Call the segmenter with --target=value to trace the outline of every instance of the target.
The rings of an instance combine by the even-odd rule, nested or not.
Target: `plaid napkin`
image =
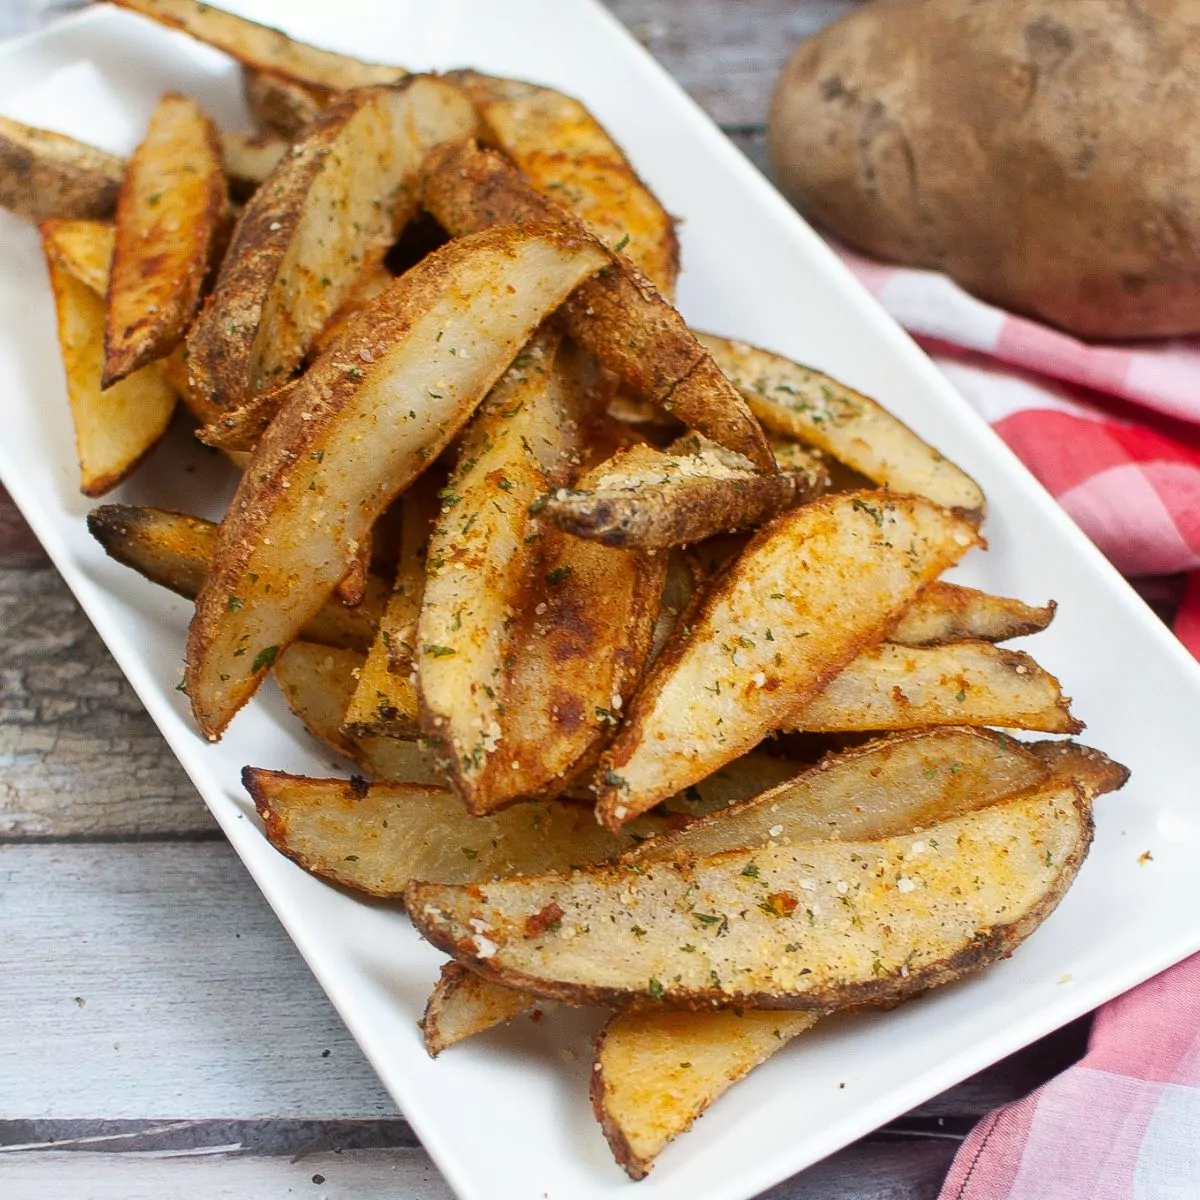
[[[1188,574],[1174,630],[1200,659],[1200,339],[1113,346],[1092,345],[980,302],[937,273],[883,266],[840,248],[844,261],[890,313],[920,341],[943,371],[1121,571],[1145,584],[1145,577]],[[940,1200],[1192,1200],[1200,1195],[1200,958],[1199,954],[1101,1008],[1094,1019],[1089,1051],[1082,1061],[1023,1100],[991,1113],[973,1131],[956,1156]]]

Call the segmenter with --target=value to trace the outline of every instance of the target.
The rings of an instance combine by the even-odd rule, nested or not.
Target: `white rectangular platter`
[[[417,69],[465,65],[554,85],[581,97],[614,134],[671,211],[684,217],[681,308],[695,326],[743,337],[829,370],[885,402],[980,480],[990,500],[989,553],[972,555],[958,579],[1032,601],[1057,598],[1060,616],[1034,649],[1064,681],[1094,743],[1133,767],[1132,784],[1099,802],[1097,841],[1077,884],[1055,914],[1014,957],[981,976],[882,1014],[830,1022],[799,1040],[719,1102],[697,1127],[667,1151],[636,1194],[646,1200],[742,1200],[773,1184],[985,1066],[1200,948],[1200,669],[1041,488],[787,205],[602,8],[588,0],[340,0],[335,4],[264,2],[234,7],[316,43]],[[299,733],[273,688],[265,689],[219,745],[207,746],[194,731],[177,684],[189,606],[106,559],[85,528],[49,294],[34,232],[0,213],[0,382],[3,388],[0,475],[367,1055],[456,1191],[467,1200],[584,1200],[628,1194],[631,1186],[612,1161],[588,1106],[589,1039],[601,1020],[597,1013],[558,1011],[537,1025],[524,1021],[429,1061],[415,1026],[440,961],[394,908],[360,902],[307,876],[270,848],[238,780],[244,763],[328,774],[330,757]],[[129,152],[162,90],[193,93],[228,128],[244,123],[236,71],[223,57],[136,17],[98,7],[27,39],[0,46],[0,111]],[[179,430],[115,497],[218,515],[233,483],[219,461]]]

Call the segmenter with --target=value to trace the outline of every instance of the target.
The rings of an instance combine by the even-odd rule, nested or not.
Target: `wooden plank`
[[[194,1153],[91,1153],[75,1151],[39,1151],[0,1155],[0,1194],[18,1196],[23,1200],[55,1200],[67,1196],[87,1196],[89,1200],[229,1200],[291,1200],[298,1194],[329,1200],[447,1200],[452,1194],[423,1151],[414,1148],[311,1153],[295,1159],[205,1150]],[[903,1143],[874,1138],[860,1142],[763,1194],[760,1200],[934,1200],[957,1144],[941,1141]]]
[[[0,960],[0,1114],[10,1120],[105,1118],[382,1117],[397,1111],[248,875],[225,843],[132,845],[9,845],[0,847],[0,904],[5,915]]]
[[[690,0],[685,4],[673,4],[666,0],[608,0],[612,11],[719,124],[728,127],[764,126],[773,86],[781,68],[801,41],[857,6],[855,0],[758,0],[731,4],[724,0]]]

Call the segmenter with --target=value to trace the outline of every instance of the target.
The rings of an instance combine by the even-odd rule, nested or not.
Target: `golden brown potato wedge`
[[[598,827],[587,804],[558,799],[530,801],[481,818],[469,815],[455,792],[443,786],[336,779],[314,779],[247,767],[242,779],[257,806],[272,844],[314,874],[375,897],[399,898],[414,879],[464,883],[481,882],[500,874],[537,873],[605,860],[665,827],[666,817],[647,816],[635,831],[614,835]]]
[[[26,125],[0,115],[0,205],[26,221],[37,224],[50,219],[78,219],[111,217],[116,207],[118,193],[126,168],[123,160],[97,148],[60,134]]]
[[[200,518],[156,508],[121,504],[109,504],[96,507],[88,515],[88,529],[113,559],[136,570],[146,578],[186,598],[194,600],[209,569],[217,534],[217,525]],[[301,632],[306,640],[322,645],[362,651],[371,645],[383,612],[387,591],[386,583],[376,576],[369,576],[361,603],[353,608],[333,599],[321,608]]]
[[[421,1023],[425,1047],[430,1056],[435,1058],[449,1046],[512,1020],[537,1005],[537,999],[481,978],[456,963],[445,963],[428,1002]]]
[[[776,841],[877,840],[948,820],[1050,782],[1051,771],[1029,748],[1002,734],[962,727],[918,731],[878,740],[825,757],[819,763],[770,788],[672,832],[641,844],[627,855],[630,861],[669,857],[705,857]]]
[[[791,842],[687,861],[595,866],[574,872],[504,879],[468,887],[418,883],[406,890],[406,902],[417,929],[433,944],[485,978],[569,1003],[692,1009],[737,1006],[825,1011],[871,1003],[890,1003],[974,972],[1012,952],[1052,911],[1079,870],[1093,836],[1090,806],[1073,785],[1052,787],[899,837],[866,841]]]
[[[44,248],[72,275],[102,300],[106,295],[115,236],[115,228],[111,222],[86,219],[55,220],[44,221],[40,227]]]
[[[375,778],[394,782],[445,786],[445,777],[432,755],[419,742],[389,737],[352,737],[343,731],[344,716],[355,685],[355,673],[361,669],[365,655],[354,651],[324,646],[299,640],[280,656],[272,671],[289,707],[311,735],[360,766]]]
[[[898,644],[914,646],[934,646],[968,640],[999,642],[1039,632],[1051,623],[1057,608],[1054,600],[1043,606],[1032,606],[1011,598],[1000,597],[962,586],[936,581],[921,594],[889,634],[889,640]]]
[[[564,308],[565,329],[578,345],[593,355],[637,396],[665,407],[687,425],[725,447],[745,455],[762,471],[776,469],[763,431],[744,400],[697,341],[680,316],[637,269],[618,256],[609,270],[579,289]],[[507,160],[495,153],[462,143],[445,146],[431,154],[424,174],[423,195],[425,207],[454,237],[497,224],[549,221],[582,231],[585,226],[566,209],[538,193]]]
[[[43,245],[55,303],[59,340],[73,422],[82,493],[99,497],[127,477],[166,432],[178,397],[160,371],[150,365],[115,386],[103,391],[101,384],[104,356],[104,303],[91,288],[75,277],[56,254],[52,227],[43,230]]]
[[[102,386],[106,388],[146,364],[167,354],[179,344],[201,301],[201,292],[219,249],[228,212],[227,187],[215,125],[191,98],[170,92],[162,97],[150,119],[146,136],[131,156],[117,201],[114,251],[109,279],[104,336],[105,360]]]
[[[550,492],[543,504],[544,515],[569,534],[618,548],[662,549],[692,543],[722,532],[755,527],[776,513],[821,493],[820,477],[792,472],[762,473],[747,459],[693,433],[664,452],[643,444],[623,449],[591,473],[594,484]]]
[[[537,548],[530,534],[531,508],[548,483],[547,458],[561,463],[573,449],[578,405],[565,374],[556,364],[561,335],[546,329],[530,340],[466,428],[430,539],[426,578],[417,630],[421,722],[428,737],[439,745],[451,777],[471,810],[484,813],[492,808],[489,797],[480,791],[488,759],[503,739],[508,628],[536,559]]]
[[[977,483],[876,402],[825,374],[745,343],[702,333],[696,335],[730,380],[739,387],[757,418],[769,429],[816,447],[878,484],[893,491],[923,496],[977,522],[982,519],[986,501]]]
[[[402,68],[370,63],[294,40],[279,30],[250,21],[201,0],[112,0],[119,6],[182,32],[227,54],[247,66],[271,72],[312,88],[330,91],[394,83],[404,78],[407,74]]]
[[[783,725],[864,649],[879,641],[923,587],[980,541],[971,524],[921,499],[858,491],[829,496],[780,515],[759,533],[674,632],[633,701],[628,720],[601,761],[597,814],[611,829],[753,747],[772,729]]]
[[[381,260],[397,231],[415,212],[414,179],[427,150],[444,140],[468,136],[478,118],[457,88],[428,77],[414,77],[401,89],[365,88],[338,99],[312,124],[242,211],[210,299],[187,337],[192,388],[213,406],[227,411],[286,381],[367,267]]]
[[[234,132],[221,132],[219,136],[222,161],[232,195],[239,200],[246,200],[274,171],[291,145],[288,141],[270,134],[249,134]]]
[[[446,446],[543,318],[584,279],[606,263],[598,244],[551,227],[500,228],[447,244],[394,282],[307,371],[258,445],[220,530],[211,571],[200,591],[188,641],[188,690],[201,732],[216,739],[277,657],[328,599],[379,515]]]
[[[672,298],[679,269],[679,249],[674,222],[603,127],[579,101],[549,88],[462,70],[450,77],[465,90],[483,117],[487,139],[501,148],[536,188],[570,209],[610,250],[625,254],[666,298]]]
[[[729,1088],[821,1019],[818,1012],[720,1010],[711,1012],[630,1012],[615,1014],[598,1037],[590,1086],[593,1110],[618,1163],[634,1181],[645,1177],[659,1153]],[[485,994],[481,1008],[499,1010],[501,998],[494,990]],[[488,988],[487,980],[476,980],[475,989]],[[527,1001],[526,993],[507,993]]]
[[[1072,716],[1057,680],[1023,652],[1001,649],[987,642],[958,642],[943,646],[907,647],[885,644],[866,649],[827,685],[825,689],[791,714],[785,728],[808,732],[836,732],[901,730],[941,724],[989,726],[1057,733],[1077,733],[1085,726]]]
[[[341,305],[314,339],[312,350],[315,355],[323,352],[345,329],[352,318],[374,300],[390,285],[394,277],[384,264],[373,264],[364,270],[354,282]]]
[[[250,115],[258,128],[288,142],[294,141],[328,103],[332,95],[327,89],[308,87],[285,75],[244,65],[242,71],[243,93]]]
[[[355,736],[415,737],[419,733],[416,676],[418,654],[417,625],[425,583],[426,553],[437,503],[429,475],[423,475],[404,496],[398,567],[394,586],[344,718],[345,729]]]

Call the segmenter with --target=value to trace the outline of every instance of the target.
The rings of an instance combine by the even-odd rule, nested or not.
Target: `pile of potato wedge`
[[[585,107],[552,89],[464,70],[436,76],[347,59],[192,0],[118,0],[121,6],[217,47],[240,62],[254,130],[222,134],[192,98],[165,94],[129,161],[0,117],[0,203],[39,226],[54,295],[83,492],[98,497],[134,471],[182,407],[200,439],[226,453],[243,473],[223,521],[113,502],[94,509],[88,526],[113,558],[195,602],[183,683],[201,734],[215,740],[270,674],[307,730],[362,768],[348,779],[308,779],[250,766],[243,775],[272,843],[306,869],[354,892],[404,903],[419,932],[449,956],[422,1023],[430,1054],[552,1001],[612,1010],[595,1049],[592,1104],[617,1160],[634,1179],[727,1088],[827,1013],[893,1004],[1006,957],[1056,906],[1088,853],[1094,798],[1125,783],[1126,769],[1072,740],[1017,740],[1009,731],[1073,735],[1082,729],[1055,677],[1004,641],[1045,629],[1056,609],[958,587],[940,576],[983,543],[984,495],[972,479],[869,396],[766,350],[690,329],[671,303],[680,255],[673,221]]]

